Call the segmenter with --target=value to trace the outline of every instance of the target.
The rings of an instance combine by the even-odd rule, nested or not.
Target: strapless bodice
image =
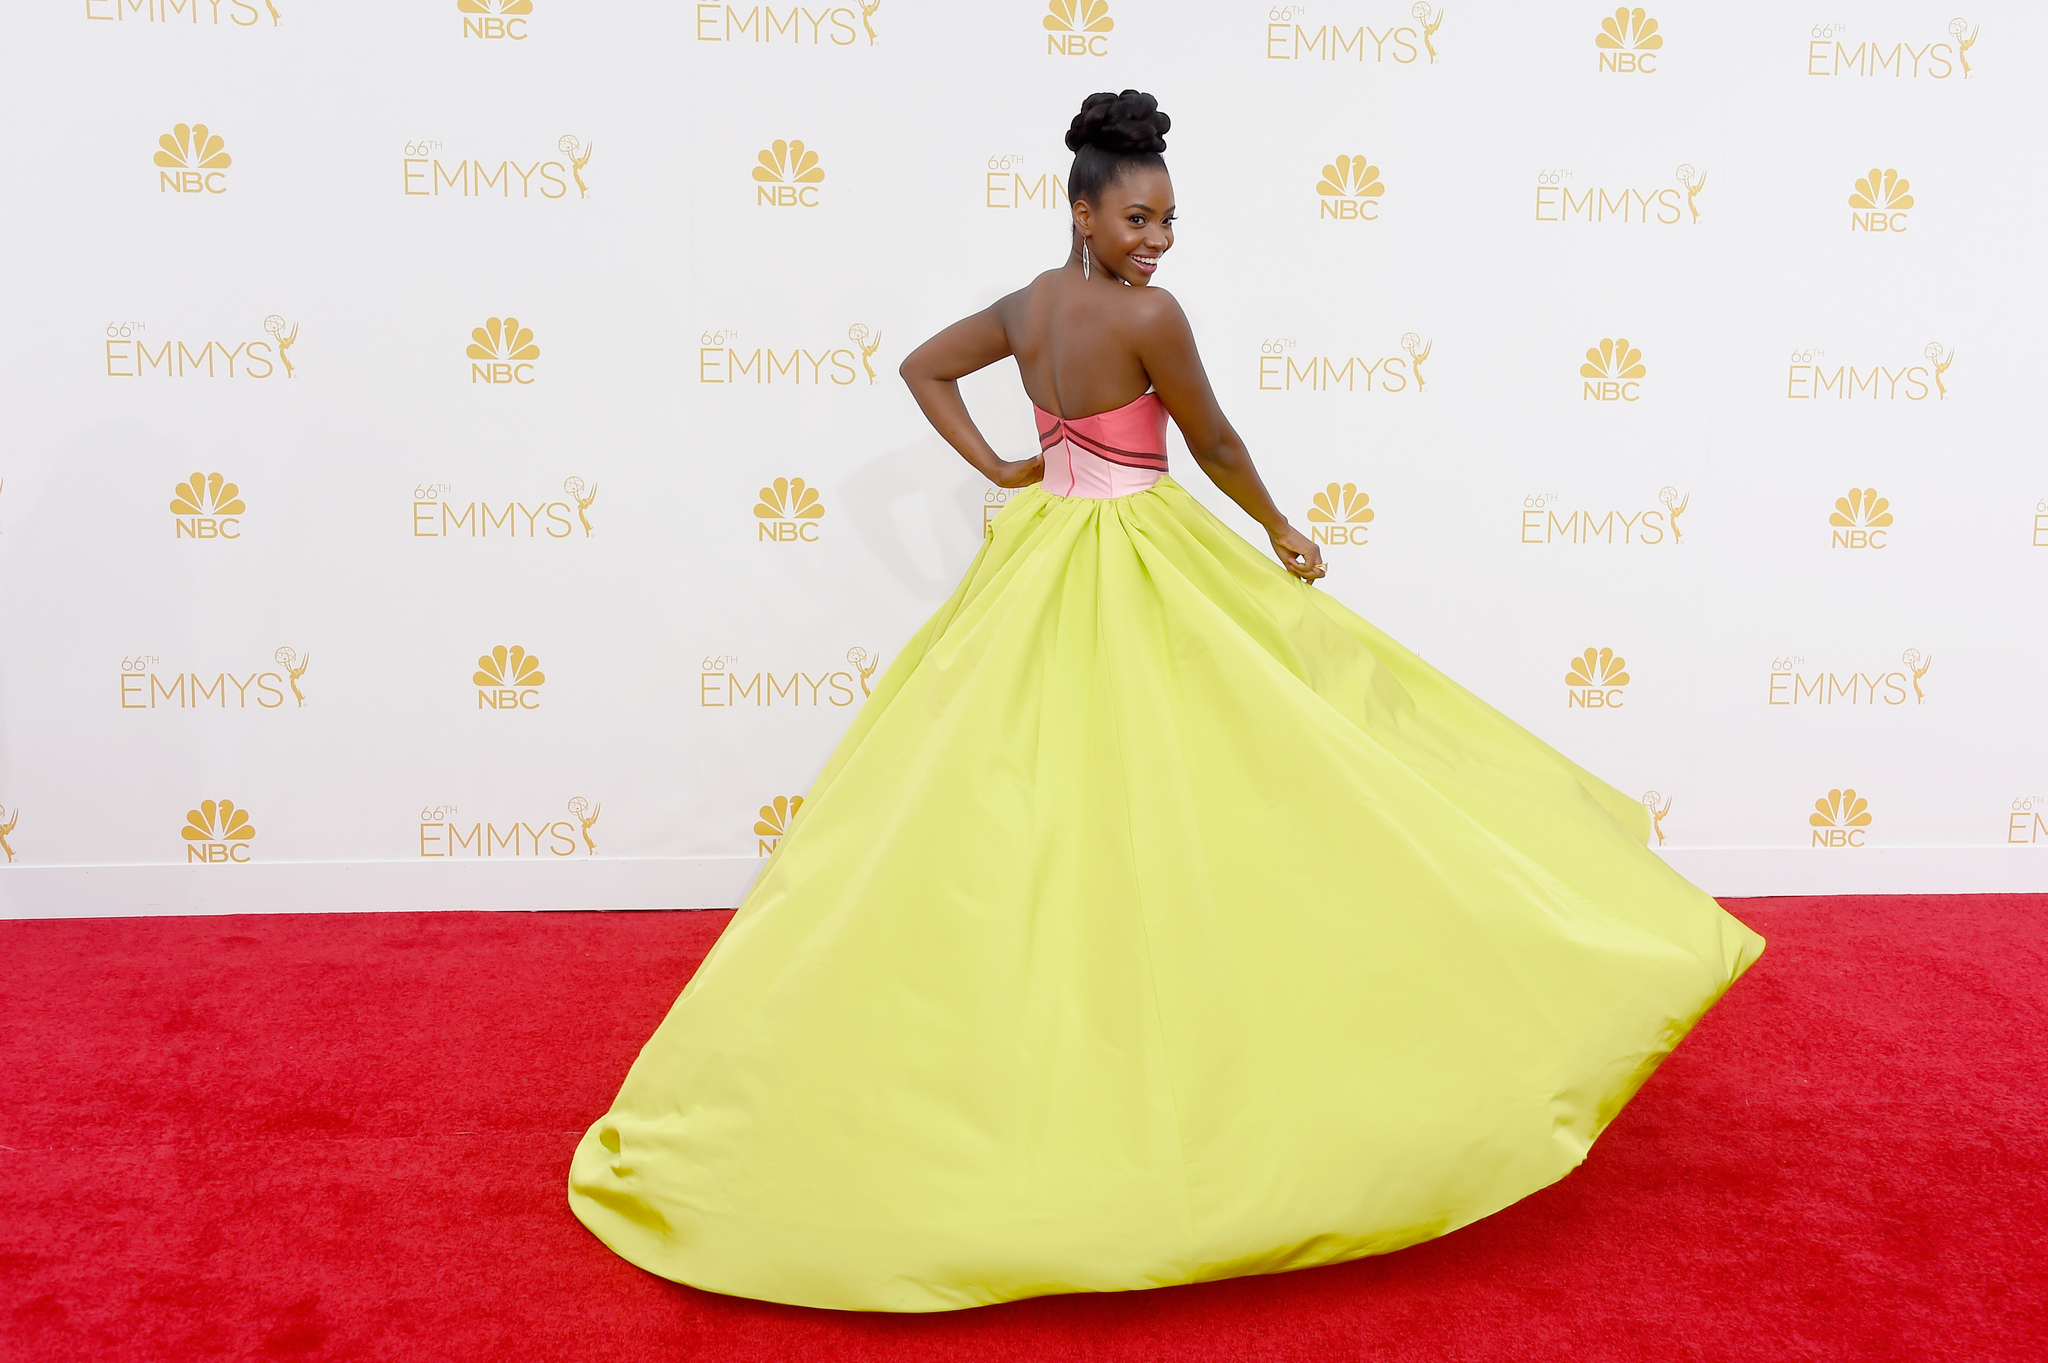
[[[1125,406],[1081,418],[1064,419],[1033,405],[1044,464],[1044,489],[1059,496],[1107,499],[1147,490],[1167,471],[1166,408],[1156,392],[1148,392]]]

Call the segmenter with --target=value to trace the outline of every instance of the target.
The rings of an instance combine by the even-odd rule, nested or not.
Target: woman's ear
[[[1075,226],[1085,239],[1092,231],[1092,206],[1085,200],[1076,200],[1071,203],[1071,210]]]

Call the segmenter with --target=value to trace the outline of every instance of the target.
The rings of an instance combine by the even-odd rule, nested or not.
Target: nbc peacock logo
[[[1811,829],[1811,846],[1827,848],[1861,848],[1866,845],[1867,831],[1872,823],[1869,802],[1854,789],[1845,787],[1828,791],[1826,795],[1816,800],[1807,821]]]
[[[222,194],[227,190],[226,173],[233,160],[225,148],[224,139],[206,125],[179,123],[171,131],[159,137],[153,163],[159,168],[159,191],[186,194]]]
[[[1367,543],[1367,528],[1376,516],[1368,495],[1351,483],[1340,484],[1333,482],[1313,496],[1306,517],[1310,524],[1311,537],[1317,543],[1327,545],[1363,545]]]
[[[1907,211],[1916,206],[1910,183],[1894,169],[1871,168],[1866,175],[1857,179],[1847,202],[1852,209],[1851,230],[1884,233],[1901,233],[1907,230]]]
[[[187,813],[181,836],[186,843],[187,863],[248,863],[252,858],[252,843],[257,833],[247,809],[237,807],[233,801],[208,799]]]
[[[248,511],[237,484],[228,481],[218,472],[204,474],[195,472],[177,485],[168,508],[174,515],[174,538],[204,540],[240,538],[240,518]]]
[[[505,711],[538,709],[540,702],[540,689],[547,680],[537,658],[519,645],[509,646],[499,645],[478,658],[472,681],[477,688],[477,708]]]
[[[1602,18],[1595,42],[1599,57],[1599,70],[1603,72],[1650,74],[1656,71],[1655,58],[1665,43],[1657,20],[1649,16],[1643,8],[1623,6],[1616,9],[1612,16]]]
[[[1378,220],[1379,200],[1386,193],[1380,170],[1362,155],[1340,155],[1323,167],[1316,188],[1319,199],[1319,218],[1346,221],[1374,221]]]
[[[1597,345],[1587,350],[1580,371],[1583,381],[1582,400],[1635,402],[1640,398],[1640,381],[1647,373],[1642,352],[1625,337],[1602,338]]]
[[[516,316],[489,317],[483,325],[473,329],[466,354],[471,361],[471,381],[496,385],[511,384],[525,385],[534,382],[534,362],[541,354],[532,329],[522,325]]]
[[[1108,0],[1050,0],[1041,26],[1047,31],[1047,53],[1054,56],[1099,57],[1108,55],[1109,35],[1115,27]]]
[[[762,542],[785,543],[818,543],[820,536],[820,524],[826,510],[818,490],[800,478],[778,478],[772,484],[761,488],[753,512],[757,520],[757,539]]]
[[[1568,690],[1567,708],[1608,709],[1623,708],[1624,690],[1631,680],[1624,658],[1609,648],[1589,648],[1571,659],[1565,679]]]
[[[802,796],[776,796],[771,803],[761,806],[753,830],[758,840],[758,856],[765,857],[773,853],[804,802]]]
[[[751,175],[756,184],[756,206],[813,208],[820,205],[820,188],[827,176],[817,152],[802,141],[778,139],[759,153]]]
[[[534,11],[534,0],[457,0],[456,8],[462,16],[464,37],[491,40],[508,40],[521,41],[527,38],[526,25]]]
[[[1852,488],[1845,496],[1837,498],[1828,519],[1831,530],[1831,547],[1850,549],[1884,549],[1887,545],[1887,534],[1894,521],[1889,500],[1879,495],[1874,488]]]

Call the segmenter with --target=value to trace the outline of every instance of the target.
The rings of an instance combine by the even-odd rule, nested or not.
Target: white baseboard
[[[731,908],[739,903],[764,863],[760,857],[585,859],[550,863],[529,861],[261,863],[243,865],[21,866],[0,869],[0,918],[95,917],[298,912]]]
[[[245,865],[19,866],[0,868],[0,918],[110,917],[298,912],[731,908],[739,903],[764,863],[757,857],[574,860],[559,862],[439,862],[255,863]],[[1684,876],[1719,897],[1850,894],[2048,893],[2048,854],[2030,855],[2030,848],[1873,848],[1836,850],[1666,847],[1659,854]]]

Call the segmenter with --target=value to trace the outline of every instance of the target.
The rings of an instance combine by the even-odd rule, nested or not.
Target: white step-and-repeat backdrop
[[[3,106],[23,156],[5,200],[0,382],[0,914],[734,904],[876,676],[970,561],[1000,500],[927,431],[893,370],[916,341],[1064,258],[1066,123],[1089,91],[1148,88],[1169,112],[1181,239],[1159,277],[1191,314],[1219,393],[1284,506],[1329,547],[1330,590],[1577,759],[1652,805],[1661,852],[1717,893],[2048,887],[2048,466],[2041,433],[2044,191],[2031,159],[2048,118],[2048,11],[2033,3],[1525,3],[818,0],[817,5],[581,0],[46,0],[9,6]],[[1008,366],[966,385],[998,448],[1031,449],[1028,405]],[[1179,451],[1195,493],[1255,535]]]

